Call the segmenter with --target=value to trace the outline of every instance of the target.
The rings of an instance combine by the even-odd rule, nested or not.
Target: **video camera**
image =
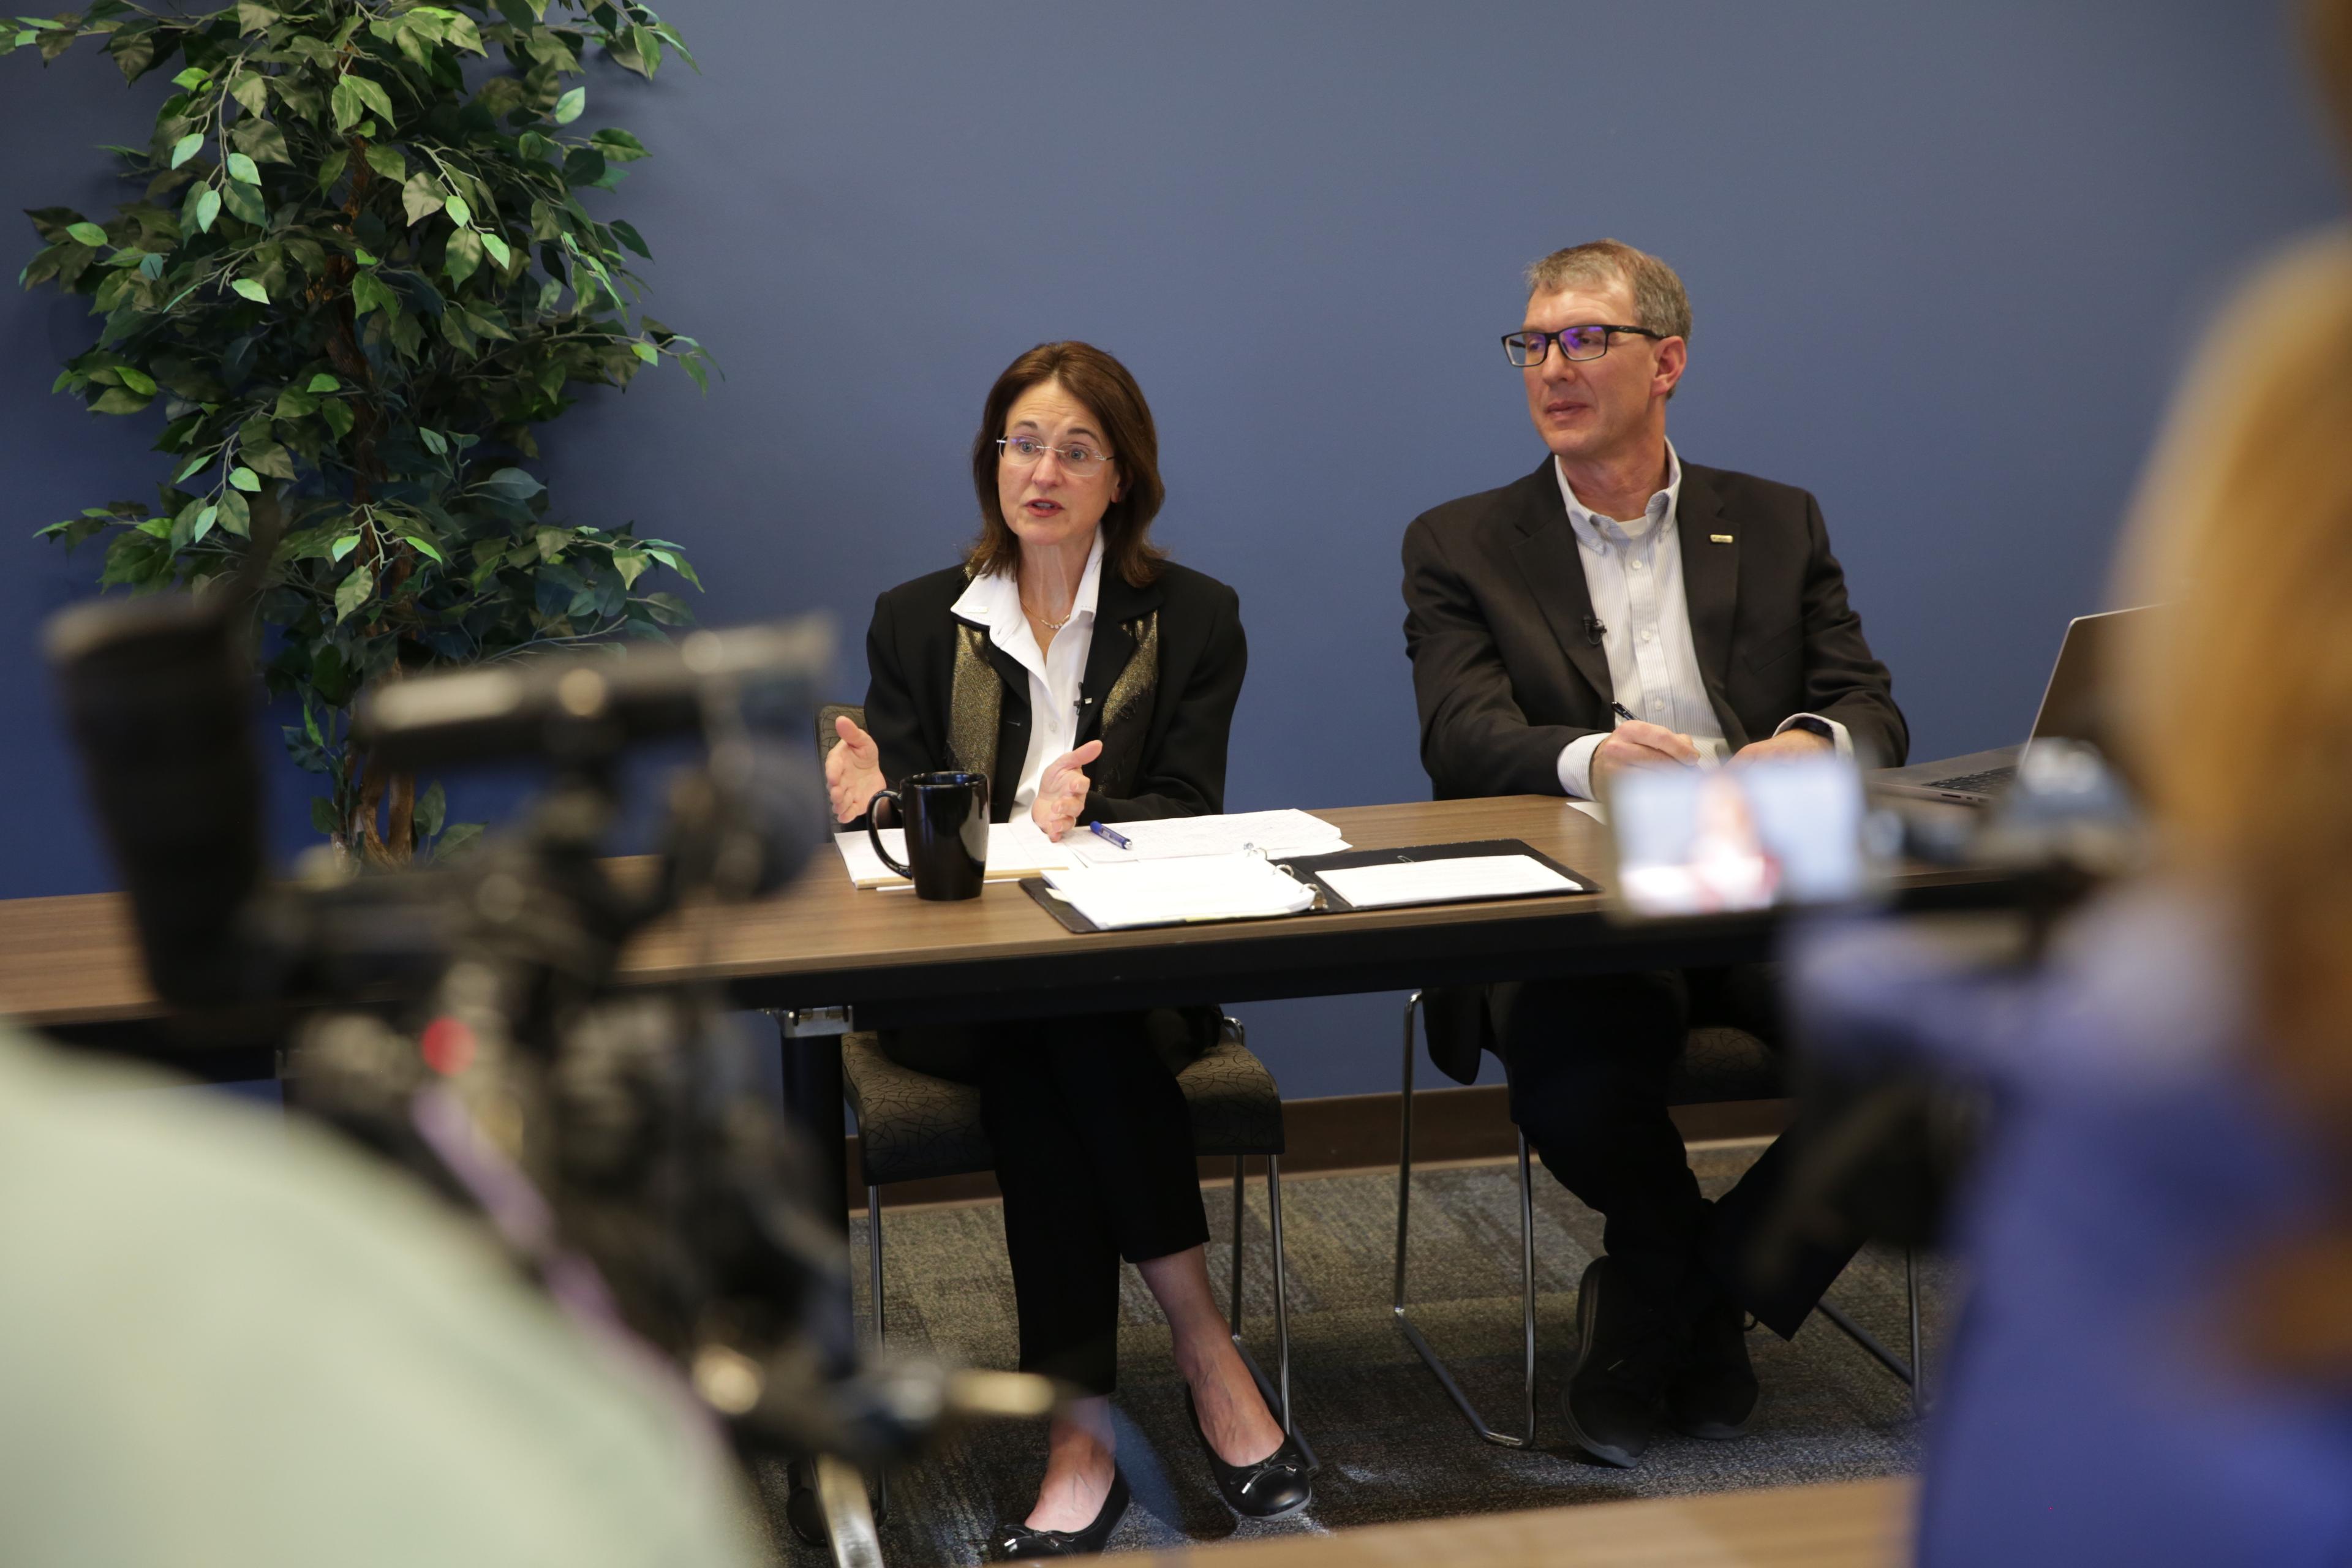
[[[630,937],[681,907],[733,902],[781,888],[823,838],[826,802],[810,737],[834,638],[819,619],[389,680],[362,700],[352,734],[379,768],[405,770],[538,759],[552,774],[515,828],[489,836],[454,864],[278,883],[266,874],[251,659],[226,595],[92,604],[57,616],[47,639],[97,811],[127,889],[153,985],[186,1026],[281,1042],[291,1102],[385,1155],[478,1218],[569,1313],[619,1321],[669,1355],[744,1449],[870,1461],[907,1453],[947,1415],[1042,1411],[1043,1385],[913,1363],[860,1363],[849,1320],[844,1238],[803,1196],[819,1189],[800,1150],[758,1093],[753,1063],[713,986],[625,987],[618,961]],[[699,739],[701,756],[674,778],[651,864],[610,858],[632,751],[678,736]]]

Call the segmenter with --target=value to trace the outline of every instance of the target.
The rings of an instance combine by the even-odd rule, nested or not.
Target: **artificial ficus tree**
[[[381,861],[450,847],[471,829],[444,825],[442,793],[377,767],[348,740],[349,708],[362,688],[422,668],[510,657],[536,647],[649,633],[686,618],[683,602],[652,587],[665,570],[695,580],[678,545],[621,528],[561,521],[524,462],[539,456],[534,428],[566,410],[582,383],[619,386],[668,357],[706,387],[709,360],[698,343],[634,310],[639,287],[624,253],[650,254],[630,225],[592,216],[581,193],[611,190],[646,149],[618,127],[583,133],[590,51],[647,78],[684,45],[653,11],[633,0],[257,0],[197,13],[100,0],[84,10],[0,25],[0,43],[53,59],[83,37],[97,40],[131,80],[180,63],[146,145],[110,148],[141,192],[106,218],[53,207],[30,214],[43,245],[20,279],[88,296],[101,325],[56,382],[101,415],[137,416],[160,402],[170,468],[155,504],[115,501],[41,530],[69,546],[103,538],[102,587],[251,586],[271,689],[300,700],[303,721],[284,731],[293,760],[329,782],[312,820],[348,853]]]

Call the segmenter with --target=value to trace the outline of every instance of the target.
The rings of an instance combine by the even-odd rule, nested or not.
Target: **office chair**
[[[1403,1016],[1402,1087],[1393,1315],[1404,1335],[1482,1440],[1508,1447],[1531,1447],[1536,1435],[1536,1293],[1530,1152],[1524,1131],[1517,1136],[1517,1161],[1521,1230],[1524,1430],[1513,1434],[1491,1425],[1465,1394],[1445,1363],[1408,1315],[1407,1281],[1416,1025],[1423,994],[1415,990],[1406,1001]],[[1770,1098],[1781,1093],[1780,1064],[1763,1041],[1743,1031],[1724,1027],[1694,1028],[1669,1080],[1669,1105],[1683,1105]],[[1832,1303],[1823,1300],[1816,1310],[1911,1389],[1915,1415],[1926,1410],[1920,1353],[1920,1315],[1916,1252],[1907,1247],[1904,1252],[1908,1313],[1908,1359],[1898,1357]]]

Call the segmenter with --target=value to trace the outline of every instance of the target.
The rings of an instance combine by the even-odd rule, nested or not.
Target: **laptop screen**
[[[2076,617],[2069,626],[2029,739],[2065,739],[2090,742],[2113,757],[2107,704],[2112,695],[2114,668],[2136,618],[2158,613],[2153,606]]]

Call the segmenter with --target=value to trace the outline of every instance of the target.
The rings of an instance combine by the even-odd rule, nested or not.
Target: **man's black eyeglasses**
[[[1510,363],[1522,369],[1542,363],[1552,342],[1557,342],[1564,357],[1570,361],[1590,361],[1607,354],[1612,333],[1627,332],[1661,342],[1665,335],[1633,325],[1591,324],[1568,327],[1556,332],[1524,331],[1504,335],[1501,340]]]

